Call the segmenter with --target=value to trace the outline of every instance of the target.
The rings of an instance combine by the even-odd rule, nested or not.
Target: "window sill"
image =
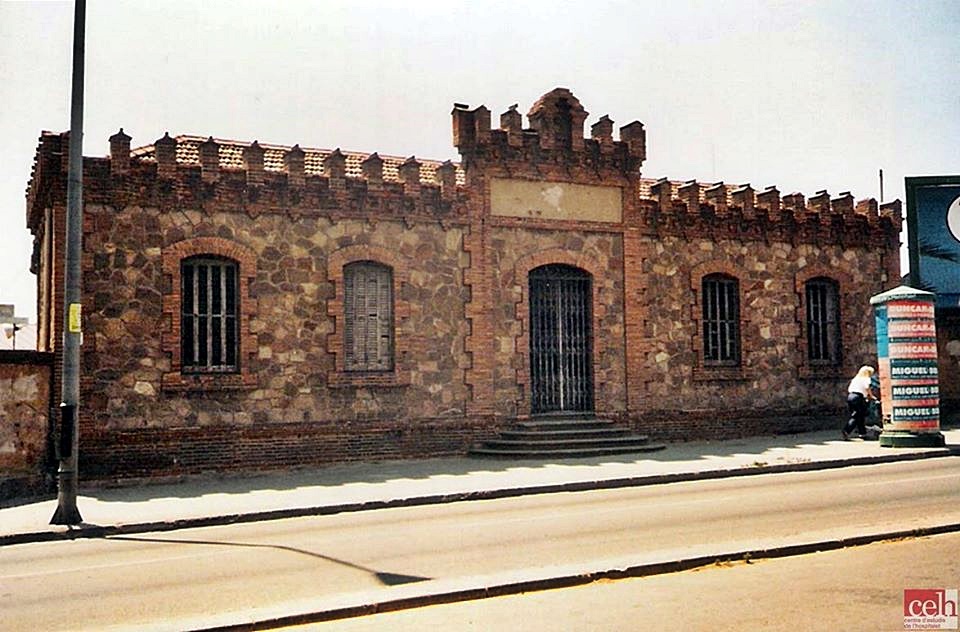
[[[720,365],[716,366],[695,367],[693,370],[693,381],[744,381],[752,378],[752,372],[740,366],[725,366]]]
[[[395,371],[371,372],[334,372],[328,373],[327,386],[331,388],[372,387],[397,387],[408,386],[410,382],[409,372],[394,370]]]
[[[846,373],[843,367],[839,365],[804,365],[798,368],[798,375],[799,379],[808,379],[812,380],[819,379],[842,379],[847,377]]]
[[[250,374],[234,373],[193,373],[185,374],[172,372],[164,374],[162,382],[162,391],[169,392],[208,392],[252,390],[256,388],[256,377]]]

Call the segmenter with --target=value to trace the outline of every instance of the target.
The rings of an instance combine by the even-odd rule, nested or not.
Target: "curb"
[[[845,467],[960,456],[960,447],[947,447],[920,452],[867,456],[845,459],[744,467],[734,469],[650,475],[624,478],[471,491],[322,506],[281,509],[257,512],[120,525],[83,525],[63,531],[43,531],[0,535],[0,547],[20,544],[95,538],[156,532],[166,532],[192,528],[229,525],[300,517],[333,515],[343,513],[481,500],[488,500],[553,493],[625,488],[682,482],[722,479],[765,474],[834,469]]]
[[[453,603],[532,592],[586,585],[602,579],[614,580],[645,577],[672,573],[710,566],[717,563],[781,558],[819,552],[827,552],[879,542],[960,532],[960,523],[942,525],[778,547],[731,552],[670,561],[634,565],[624,568],[593,571],[555,577],[537,578],[487,586],[479,586],[431,594],[418,595],[364,604],[282,616],[234,625],[194,628],[192,632],[244,632],[331,621],[428,606]]]

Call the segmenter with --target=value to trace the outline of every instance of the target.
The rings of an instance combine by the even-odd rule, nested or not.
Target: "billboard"
[[[905,181],[911,286],[937,293],[937,308],[960,309],[960,176],[944,176],[906,177]]]

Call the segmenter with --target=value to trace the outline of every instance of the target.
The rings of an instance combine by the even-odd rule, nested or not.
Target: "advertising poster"
[[[937,293],[937,308],[960,309],[960,176],[932,176],[928,177],[909,177],[905,179],[907,203],[907,217],[909,236],[910,266],[913,287]]]

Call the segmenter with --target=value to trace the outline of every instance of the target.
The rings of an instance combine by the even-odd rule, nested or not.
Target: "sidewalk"
[[[611,457],[561,460],[552,462],[533,460],[491,460],[464,457],[370,463],[351,463],[322,468],[246,476],[197,478],[174,484],[152,484],[127,488],[81,489],[77,504],[85,524],[73,529],[48,524],[57,504],[55,499],[0,509],[0,546],[28,542],[164,530],[307,515],[319,515],[371,509],[514,496],[535,493],[621,487],[787,471],[807,470],[939,457],[960,453],[960,428],[943,430],[947,448],[881,448],[876,441],[842,441],[834,431],[720,441],[707,441],[671,444],[659,452]]]

